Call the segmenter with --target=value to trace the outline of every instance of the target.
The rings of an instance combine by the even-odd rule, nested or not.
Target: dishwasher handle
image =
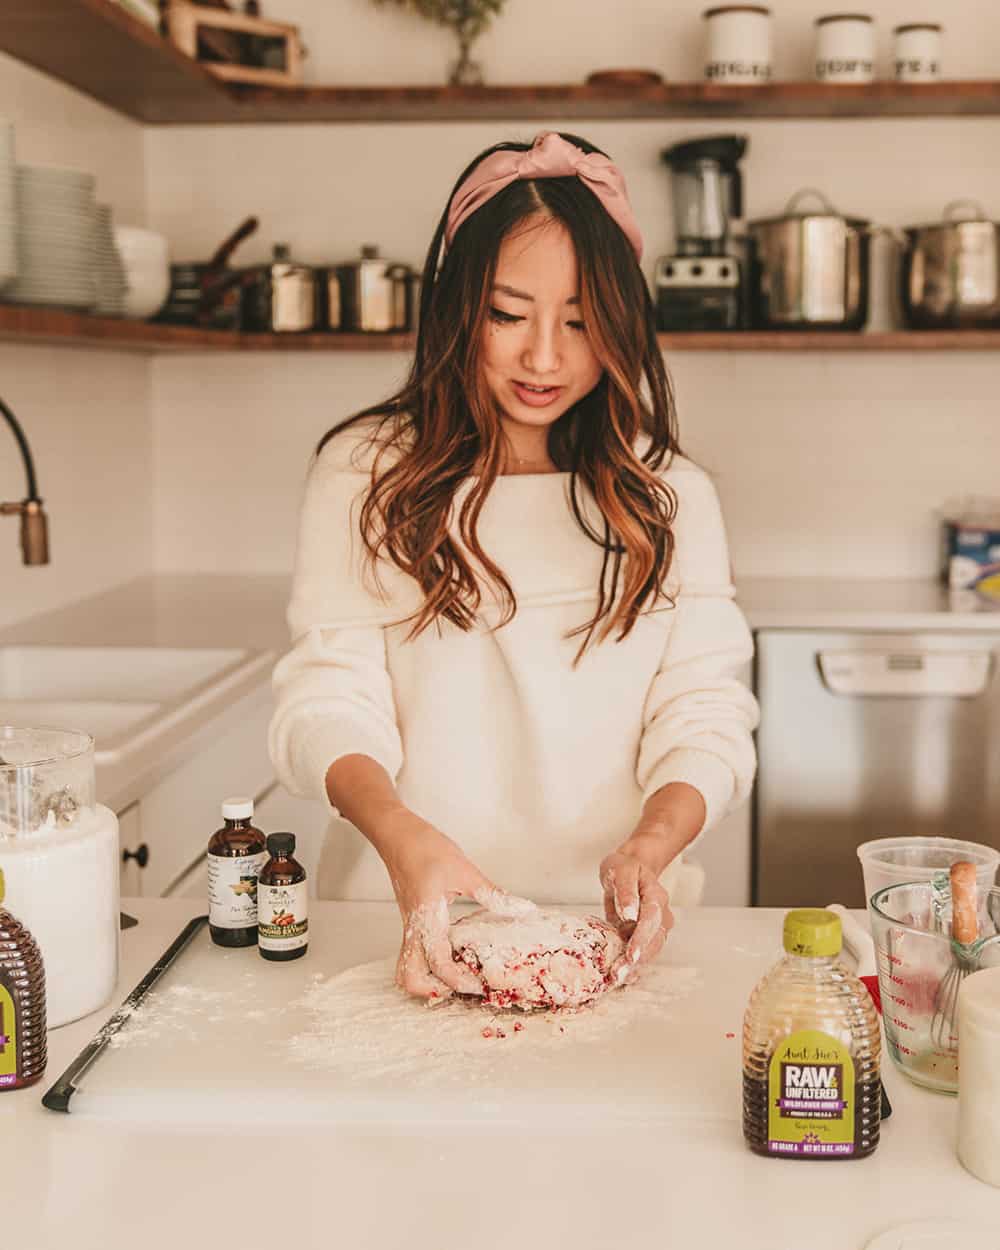
[[[822,650],[815,655],[823,684],[834,695],[852,697],[890,697],[909,698],[935,696],[958,698],[973,698],[983,693],[989,684],[994,666],[994,657],[991,651],[981,650],[963,652]]]

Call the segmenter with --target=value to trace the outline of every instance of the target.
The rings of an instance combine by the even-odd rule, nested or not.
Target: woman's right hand
[[[378,849],[387,867],[403,922],[402,944],[396,971],[396,983],[415,996],[431,999],[445,999],[455,992],[482,996],[483,988],[479,978],[462,963],[455,960],[449,936],[450,920],[447,906],[458,897],[474,899],[483,906],[510,914],[525,914],[534,905],[505,894],[484,876],[449,837],[405,808],[390,817],[391,826],[378,830]]]

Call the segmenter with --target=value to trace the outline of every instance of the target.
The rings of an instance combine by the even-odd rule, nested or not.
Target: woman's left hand
[[[611,968],[609,975],[620,984],[627,982],[635,968],[653,959],[659,952],[674,921],[667,892],[659,882],[658,876],[626,845],[605,858],[600,865],[600,879],[603,887],[606,918],[626,943],[625,952]]]

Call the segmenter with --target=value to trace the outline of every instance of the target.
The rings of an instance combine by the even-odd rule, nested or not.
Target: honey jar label
[[[837,1156],[852,1155],[855,1150],[855,1068],[848,1048],[836,1039],[820,1031],[804,1030],[787,1036],[775,1049],[769,1067],[768,1152],[777,1155]]]
[[[0,983],[0,1087],[15,1085],[17,1077],[17,1025],[13,998],[7,989]]]

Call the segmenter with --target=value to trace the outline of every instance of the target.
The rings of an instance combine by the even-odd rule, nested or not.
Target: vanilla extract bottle
[[[306,870],[293,857],[296,840],[291,832],[279,832],[267,836],[267,848],[270,858],[261,870],[258,889],[259,931],[258,945],[260,955],[267,960],[286,961],[305,956],[308,942],[308,908]]]
[[[227,799],[222,804],[223,827],[214,833],[208,843],[207,858],[209,909],[209,926],[212,939],[216,944],[227,947],[243,947],[255,945],[258,937],[258,912],[257,897],[259,872],[268,858],[264,834],[251,823],[254,811],[253,798],[236,797]]]
[[[878,1146],[881,1114],[880,1058],[881,1038],[877,1014],[865,985],[839,961],[842,944],[840,919],[833,911],[802,908],[786,915],[783,934],[785,955],[756,986],[748,1004],[743,1027],[743,1131],[748,1144],[755,1153],[771,1157],[826,1159],[860,1158],[871,1154]]]

